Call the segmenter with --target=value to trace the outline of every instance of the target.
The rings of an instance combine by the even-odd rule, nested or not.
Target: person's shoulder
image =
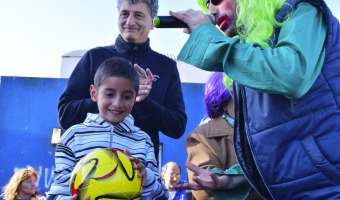
[[[89,134],[81,134],[83,133],[94,132],[103,131],[102,129],[107,127],[105,127],[93,121],[88,122],[86,120],[85,122],[77,124],[74,125],[67,129],[60,139],[60,143],[62,143],[66,142],[70,140],[78,140],[79,138],[82,139],[89,136]]]
[[[122,132],[126,132],[130,134],[133,134],[141,138],[148,138],[150,139],[149,135],[145,132],[139,127],[134,124],[134,118],[131,113],[128,116],[124,118],[124,120],[120,123],[120,127],[124,129],[121,130],[125,130]]]
[[[77,123],[79,124],[75,124],[68,128],[65,132],[65,133],[72,132],[73,132],[78,129],[81,129],[87,126],[84,125],[84,123]]]
[[[87,129],[87,126],[83,123],[79,123],[74,125],[73,125],[67,129],[63,135],[63,136],[67,136],[72,135],[75,133],[80,131],[81,130]]]
[[[76,124],[72,126],[65,131],[65,134],[70,134],[80,132],[85,132],[93,129],[96,128],[102,127],[103,125],[102,123],[104,120],[100,118],[98,114],[88,113],[87,112],[87,116],[84,122]]]
[[[195,135],[201,137],[207,138],[222,137],[230,135],[232,133],[230,127],[225,120],[225,119],[220,116],[220,117],[214,119],[210,119],[201,124],[197,127],[195,128],[190,136],[192,137]]]
[[[115,49],[114,45],[111,45],[107,46],[98,46],[90,49],[85,53],[90,54],[96,54],[111,53],[115,52]]]
[[[175,54],[168,53],[164,53],[164,54],[158,52],[154,50],[152,50],[152,54],[154,55],[151,55],[157,59],[157,61],[166,62],[168,63],[176,66],[177,65],[175,59],[176,61],[177,57]]]
[[[201,134],[208,131],[211,124],[212,119],[208,118],[207,118],[201,122],[194,130],[194,132],[198,132],[196,133]]]
[[[142,137],[148,140],[151,140],[150,136],[145,132],[138,127],[136,126],[134,126],[136,131],[134,132],[140,137]]]
[[[150,136],[145,132],[139,128],[140,127],[134,125],[134,131],[132,133],[136,139],[138,139],[140,141],[144,140],[145,141],[151,142],[152,141]]]

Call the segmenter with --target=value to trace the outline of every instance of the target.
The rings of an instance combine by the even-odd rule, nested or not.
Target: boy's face
[[[147,41],[150,30],[154,28],[152,19],[149,12],[146,4],[142,2],[134,4],[130,4],[124,0],[119,10],[118,22],[120,34],[126,42],[133,43],[143,43]]]
[[[90,90],[91,97],[93,101],[97,102],[99,110],[99,115],[104,119],[113,125],[117,125],[118,123],[122,122],[124,118],[130,114],[136,99],[136,93],[133,84],[129,79],[121,77],[108,77],[104,83],[97,88],[91,85]]]

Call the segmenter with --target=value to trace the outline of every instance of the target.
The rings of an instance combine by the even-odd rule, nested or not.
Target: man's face
[[[235,35],[235,30],[236,10],[236,0],[220,0],[222,1],[218,5],[214,5],[208,0],[206,1],[209,12],[215,16],[217,25],[218,25],[222,32],[227,36],[231,36],[231,37]]]
[[[163,174],[162,174],[164,181],[165,186],[166,186],[169,191],[175,190],[174,187],[178,185],[180,180],[180,170],[178,166],[174,164],[169,164],[167,168],[165,173]]]
[[[143,43],[147,41],[150,30],[154,28],[151,16],[149,12],[146,4],[141,2],[134,4],[130,4],[124,0],[119,10],[119,15],[118,19],[119,29],[121,35],[126,42],[133,43]]]

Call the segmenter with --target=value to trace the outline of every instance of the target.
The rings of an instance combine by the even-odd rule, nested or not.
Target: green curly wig
[[[241,38],[243,42],[255,42],[260,44],[262,48],[270,47],[270,39],[272,36],[276,27],[282,26],[282,23],[280,23],[275,20],[275,16],[277,12],[284,4],[286,0],[237,0],[237,12],[238,16],[236,21],[237,31]]]
[[[261,45],[262,49],[270,46],[270,40],[273,34],[276,27],[282,26],[283,23],[280,23],[275,20],[275,16],[278,10],[285,4],[285,0],[236,0],[237,6],[237,14],[238,16],[236,21],[237,31],[241,38],[242,42],[255,42]],[[208,9],[206,0],[197,0],[200,7],[203,13],[208,13]],[[225,76],[223,81],[225,86],[230,90],[232,90],[232,84],[233,80],[229,77]]]
[[[278,10],[285,4],[285,0],[236,0],[237,8],[237,14],[238,16],[236,21],[237,31],[241,38],[243,42],[255,42],[260,44],[262,48],[270,47],[270,40],[276,27],[282,26],[282,23],[280,23],[275,20],[275,16]],[[207,0],[197,0],[200,7],[203,13],[208,13]]]
[[[208,13],[208,8],[207,7],[206,0],[198,0],[198,4],[201,9],[203,13]]]

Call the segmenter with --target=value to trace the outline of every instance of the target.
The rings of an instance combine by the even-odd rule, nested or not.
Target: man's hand
[[[138,96],[137,94],[136,102],[140,102],[144,100],[149,94],[152,88],[152,83],[154,78],[152,73],[148,68],[145,70],[138,65],[139,64],[134,64],[134,68],[135,68],[139,76],[139,83],[140,81]]]

